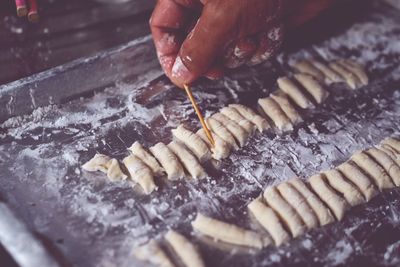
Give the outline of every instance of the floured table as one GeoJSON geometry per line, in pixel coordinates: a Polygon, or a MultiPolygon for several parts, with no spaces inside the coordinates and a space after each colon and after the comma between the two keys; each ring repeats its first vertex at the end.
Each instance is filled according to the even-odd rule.
{"type": "MultiPolygon", "coordinates": [[[[197,211],[249,228],[253,225],[248,219],[246,205],[267,186],[295,176],[306,177],[342,163],[358,150],[379,143],[384,137],[400,133],[400,12],[378,1],[373,3],[373,8],[342,32],[294,52],[284,52],[276,60],[251,69],[243,69],[218,82],[202,82],[194,88],[194,94],[202,108],[209,114],[230,103],[238,102],[255,108],[257,99],[273,91],[276,78],[289,71],[288,61],[306,57],[332,59],[340,57],[350,57],[366,65],[371,77],[371,84],[357,91],[351,91],[342,83],[328,88],[332,95],[325,104],[305,115],[306,121],[289,134],[281,135],[268,134],[256,135],[243,149],[234,153],[217,168],[210,165],[207,169],[211,178],[197,182],[189,181],[169,182],[162,179],[158,191],[148,196],[124,182],[111,184],[103,174],[82,172],[80,165],[93,156],[96,151],[121,159],[127,154],[126,150],[136,139],[148,147],[159,141],[167,142],[171,139],[170,130],[182,122],[198,127],[196,117],[184,93],[174,88],[161,73],[149,37],[132,42],[122,47],[54,69],[36,76],[0,87],[0,107],[2,124],[0,130],[0,197],[7,205],[0,205],[1,211],[10,210],[34,233],[33,241],[20,236],[25,233],[6,216],[0,217],[0,239],[25,240],[43,245],[50,259],[40,266],[53,266],[55,260],[61,266],[147,266],[133,258],[131,251],[136,246],[164,234],[168,228],[178,229],[199,246],[207,266],[398,266],[400,262],[400,189],[395,189],[385,192],[367,204],[352,209],[342,221],[314,230],[278,248],[269,247],[261,251],[217,248],[191,231],[190,223],[197,211]],[[21,116],[7,119],[13,115],[21,116]]],[[[30,243],[20,250],[11,242],[3,244],[18,258],[31,259],[38,256],[30,243]]]]}

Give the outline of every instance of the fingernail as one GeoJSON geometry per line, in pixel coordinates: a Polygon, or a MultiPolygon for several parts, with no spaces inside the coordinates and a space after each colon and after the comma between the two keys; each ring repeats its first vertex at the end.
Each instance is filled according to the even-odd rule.
{"type": "Polygon", "coordinates": [[[187,68],[183,63],[180,57],[178,56],[176,59],[174,64],[172,68],[172,78],[182,84],[190,83],[193,76],[187,68]]]}

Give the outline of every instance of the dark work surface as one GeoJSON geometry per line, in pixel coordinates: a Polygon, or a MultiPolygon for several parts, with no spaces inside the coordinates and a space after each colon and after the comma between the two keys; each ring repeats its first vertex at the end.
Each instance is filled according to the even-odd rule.
{"type": "Polygon", "coordinates": [[[9,254],[0,243],[0,266],[5,267],[18,267],[18,266],[9,254]]]}
{"type": "Polygon", "coordinates": [[[4,84],[65,63],[81,57],[85,57],[117,45],[122,44],[148,33],[148,20],[155,1],[151,0],[133,0],[120,4],[111,3],[115,1],[103,1],[111,4],[87,0],[59,0],[53,1],[47,0],[39,1],[40,22],[36,24],[29,23],[26,18],[18,18],[15,13],[15,5],[13,0],[2,0],[0,4],[0,84],[4,84]]]}

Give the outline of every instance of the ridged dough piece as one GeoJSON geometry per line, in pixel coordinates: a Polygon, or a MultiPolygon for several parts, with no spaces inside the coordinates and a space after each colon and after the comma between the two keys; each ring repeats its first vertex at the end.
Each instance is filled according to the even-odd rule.
{"type": "Polygon", "coordinates": [[[312,209],[307,202],[307,200],[289,183],[284,182],[278,185],[277,188],[282,196],[295,210],[309,230],[312,229],[319,225],[318,219],[312,209]]]}
{"type": "Polygon", "coordinates": [[[387,137],[389,138],[384,139],[381,143],[390,147],[397,153],[395,154],[400,154],[400,140],[398,140],[392,137],[387,137]]]}
{"type": "Polygon", "coordinates": [[[249,134],[239,125],[235,122],[231,120],[226,116],[221,113],[216,113],[211,116],[211,117],[216,120],[218,121],[225,126],[234,137],[239,144],[240,146],[244,146],[247,141],[249,137],[249,134]]]}
{"type": "Polygon", "coordinates": [[[215,160],[219,160],[227,158],[230,155],[232,147],[226,142],[224,140],[214,133],[211,133],[213,137],[216,146],[212,146],[204,130],[205,129],[199,129],[196,133],[208,146],[212,152],[212,156],[215,160]]]}
{"type": "Polygon", "coordinates": [[[387,154],[380,150],[375,148],[371,148],[366,151],[368,155],[372,157],[389,175],[396,186],[400,186],[400,168],[398,164],[389,156],[387,154]]]}
{"type": "Polygon", "coordinates": [[[292,179],[287,182],[289,183],[300,193],[301,193],[306,200],[317,216],[319,223],[321,226],[326,225],[335,221],[335,219],[331,212],[321,200],[318,196],[316,196],[314,192],[311,191],[301,179],[297,178],[292,179]]]}
{"type": "Polygon", "coordinates": [[[288,97],[283,91],[279,90],[274,92],[271,96],[279,105],[286,115],[291,121],[294,124],[302,123],[303,119],[294,106],[293,106],[288,97]]]}
{"type": "Polygon", "coordinates": [[[153,156],[143,148],[143,146],[138,142],[136,142],[131,145],[131,147],[127,149],[130,150],[132,154],[136,156],[142,160],[152,171],[154,175],[159,176],[163,175],[165,171],[164,170],[153,156]]]}
{"type": "Polygon", "coordinates": [[[346,69],[354,74],[358,79],[361,83],[361,84],[365,86],[369,84],[369,79],[364,68],[359,64],[353,61],[344,59],[342,59],[337,61],[340,65],[346,69]]]}
{"type": "Polygon", "coordinates": [[[97,153],[95,156],[83,165],[82,164],[82,168],[83,170],[91,172],[100,171],[106,174],[108,178],[112,181],[116,181],[123,180],[127,179],[127,175],[124,174],[120,168],[119,164],[117,160],[110,157],[109,156],[97,153]]]}
{"type": "Polygon", "coordinates": [[[345,177],[358,187],[358,188],[363,194],[366,200],[369,201],[379,193],[378,191],[374,185],[368,177],[363,173],[359,167],[349,162],[345,162],[337,167],[338,171],[339,169],[345,177]]]}
{"type": "Polygon", "coordinates": [[[359,152],[357,153],[351,157],[351,160],[372,178],[375,183],[381,191],[385,189],[393,188],[394,186],[390,178],[383,168],[380,166],[370,157],[364,152],[359,152]]]}
{"type": "Polygon", "coordinates": [[[354,90],[359,88],[360,82],[356,76],[355,75],[344,68],[339,64],[336,62],[331,62],[330,64],[329,62],[329,67],[342,76],[342,77],[349,86],[350,88],[354,90]]]}
{"type": "Polygon", "coordinates": [[[154,146],[149,148],[149,149],[161,164],[165,170],[167,174],[169,180],[177,180],[185,177],[185,173],[183,168],[181,164],[175,154],[164,144],[160,142],[155,145],[154,146]]]}
{"type": "Polygon", "coordinates": [[[202,179],[206,177],[207,175],[205,171],[198,161],[197,158],[188,151],[185,146],[175,141],[172,141],[167,145],[170,150],[176,155],[187,171],[191,176],[194,179],[202,179]]]}
{"type": "Polygon", "coordinates": [[[153,177],[153,174],[150,168],[140,159],[137,156],[133,155],[129,155],[123,159],[123,163],[124,163],[130,175],[132,180],[140,185],[145,193],[149,194],[155,190],[156,188],[153,177]]]}
{"type": "Polygon", "coordinates": [[[323,73],[325,77],[325,82],[328,84],[342,82],[343,80],[343,78],[337,73],[326,65],[320,62],[314,60],[312,61],[311,61],[313,65],[323,73]]]}
{"type": "Polygon", "coordinates": [[[203,234],[212,238],[217,241],[221,241],[227,243],[240,246],[251,247],[260,249],[270,244],[271,240],[267,237],[263,237],[257,233],[249,230],[244,229],[235,225],[220,221],[206,216],[200,213],[198,213],[195,220],[192,223],[192,227],[196,230],[203,234]]]}
{"type": "Polygon", "coordinates": [[[320,70],[313,65],[310,61],[306,60],[301,60],[297,62],[292,66],[299,72],[302,73],[307,74],[314,77],[315,78],[320,81],[324,81],[325,76],[324,75],[320,70]]]}
{"type": "Polygon", "coordinates": [[[330,186],[338,192],[341,193],[348,203],[352,206],[356,206],[361,204],[365,202],[365,200],[363,196],[357,188],[346,180],[343,176],[338,170],[332,169],[331,170],[325,171],[324,174],[326,177],[330,186]]]}
{"type": "MultiPolygon", "coordinates": [[[[257,126],[247,119],[236,110],[235,108],[231,107],[224,107],[219,111],[230,119],[234,121],[242,127],[250,134],[253,135],[257,128],[257,126]]],[[[261,124],[259,130],[262,131],[264,126],[265,127],[267,126],[261,124]]],[[[265,121],[264,119],[265,123],[268,123],[265,121]]]]}
{"type": "Polygon", "coordinates": [[[314,106],[313,104],[297,85],[289,78],[287,77],[282,77],[277,80],[277,81],[279,88],[289,96],[300,108],[304,109],[313,108],[314,106]]]}
{"type": "Polygon", "coordinates": [[[232,147],[232,148],[237,149],[239,148],[234,137],[225,126],[218,121],[212,118],[207,118],[206,121],[206,123],[210,130],[217,135],[232,147]]]}
{"type": "Polygon", "coordinates": [[[240,104],[230,104],[229,107],[236,109],[242,116],[258,127],[259,132],[263,132],[263,131],[268,129],[271,128],[271,127],[267,121],[262,117],[255,112],[250,108],[240,104]]]}
{"type": "Polygon", "coordinates": [[[205,267],[205,265],[201,255],[196,247],[184,236],[173,230],[169,230],[165,236],[165,238],[171,246],[182,262],[187,267],[205,267]]]}
{"type": "Polygon", "coordinates": [[[134,256],[138,259],[142,261],[148,262],[156,266],[163,267],[172,267],[176,266],[174,265],[166,254],[155,240],[150,240],[148,243],[142,246],[138,247],[136,247],[133,251],[134,256]]]}
{"type": "Polygon", "coordinates": [[[397,154],[395,150],[389,146],[385,145],[386,144],[382,144],[378,146],[378,148],[389,156],[400,166],[400,154],[397,154]]]}
{"type": "Polygon", "coordinates": [[[262,201],[259,197],[251,202],[248,206],[248,208],[253,215],[256,219],[271,236],[274,241],[276,246],[279,246],[284,243],[291,239],[290,235],[287,232],[282,225],[279,218],[276,213],[272,209],[262,202],[262,201]]]}
{"type": "Polygon", "coordinates": [[[268,187],[264,192],[263,196],[266,202],[279,216],[285,224],[290,231],[293,237],[297,237],[305,232],[306,228],[303,223],[300,217],[297,213],[283,198],[275,187],[268,187]]]}
{"type": "Polygon", "coordinates": [[[326,205],[331,209],[335,216],[339,221],[343,219],[345,213],[350,207],[348,203],[341,197],[331,188],[329,186],[326,182],[324,178],[321,174],[318,174],[313,176],[308,180],[313,190],[326,205]]]}
{"type": "Polygon", "coordinates": [[[175,139],[180,142],[184,144],[197,158],[201,163],[207,161],[211,159],[211,152],[209,148],[205,142],[197,135],[191,131],[187,129],[182,125],[180,125],[175,129],[171,131],[175,139]]]}
{"type": "Polygon", "coordinates": [[[329,96],[329,92],[322,87],[322,86],[316,79],[309,75],[305,74],[295,74],[294,76],[299,83],[309,92],[318,104],[320,104],[325,101],[328,97],[329,96]]]}
{"type": "Polygon", "coordinates": [[[283,111],[276,101],[269,97],[267,98],[263,98],[258,100],[258,103],[264,112],[274,123],[277,128],[282,131],[289,131],[293,130],[293,126],[290,120],[287,116],[283,111]]]}

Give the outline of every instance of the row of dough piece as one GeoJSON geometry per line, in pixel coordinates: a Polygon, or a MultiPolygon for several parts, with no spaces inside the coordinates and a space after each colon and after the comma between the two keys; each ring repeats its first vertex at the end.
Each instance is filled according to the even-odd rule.
{"type": "Polygon", "coordinates": [[[313,176],[306,183],[297,177],[276,186],[267,188],[262,195],[251,202],[248,206],[253,218],[262,226],[265,232],[261,233],[246,229],[211,218],[199,213],[192,223],[193,228],[199,232],[216,240],[236,245],[257,248],[261,248],[273,244],[279,246],[292,238],[296,238],[305,232],[316,227],[326,225],[343,218],[347,210],[352,207],[369,201],[381,191],[400,185],[400,139],[387,138],[378,146],[354,154],[350,160],[335,168],[313,176]]]}
{"type": "MultiPolygon", "coordinates": [[[[319,226],[323,226],[342,219],[349,208],[369,201],[381,191],[385,189],[400,185],[400,139],[388,138],[382,141],[380,145],[355,154],[346,162],[335,168],[313,176],[306,182],[296,178],[272,187],[267,188],[262,195],[251,202],[248,206],[253,218],[266,230],[261,233],[218,220],[198,213],[192,224],[193,228],[200,233],[212,238],[213,240],[235,245],[260,249],[273,244],[279,246],[293,238],[297,237],[309,230],[319,226]]],[[[205,265],[197,248],[184,236],[171,229],[165,236],[165,240],[178,258],[187,267],[201,267],[205,265]]],[[[146,244],[134,249],[134,254],[138,259],[149,262],[157,266],[167,267],[176,266],[166,252],[157,241],[152,240],[146,244]]]]}

